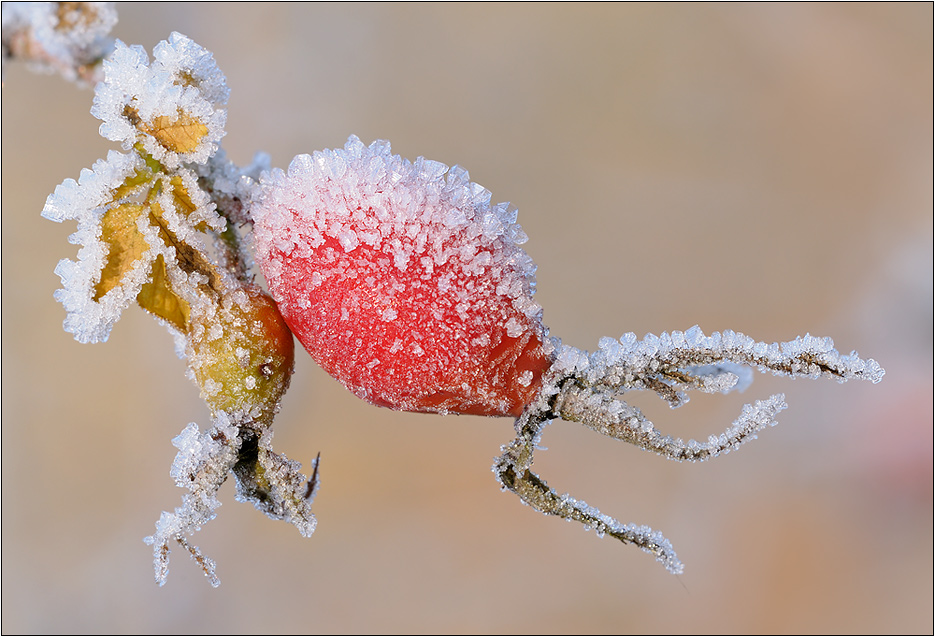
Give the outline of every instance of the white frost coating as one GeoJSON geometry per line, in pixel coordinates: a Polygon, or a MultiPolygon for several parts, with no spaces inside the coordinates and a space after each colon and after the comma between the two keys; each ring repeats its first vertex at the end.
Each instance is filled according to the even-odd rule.
{"type": "Polygon", "coordinates": [[[551,370],[552,381],[543,388],[542,397],[559,394],[555,401],[557,412],[564,418],[582,423],[603,434],[620,439],[677,460],[703,460],[725,453],[756,437],[758,431],[775,423],[774,418],[786,405],[781,394],[745,407],[737,421],[721,435],[709,437],[706,444],[691,439],[687,442],[661,434],[639,410],[618,399],[618,394],[633,390],[653,390],[674,409],[688,402],[688,390],[724,393],[750,385],[753,368],[779,375],[814,378],[827,377],[839,380],[864,379],[879,382],[885,371],[874,361],[860,359],[857,354],[843,355],[835,350],[831,339],[806,336],[781,344],[766,344],[731,331],[705,336],[696,325],[688,331],[646,335],[641,341],[632,334],[624,334],[620,339],[602,338],[597,351],[581,362],[584,353],[567,346],[561,348],[551,370]]]}
{"type": "MultiPolygon", "coordinates": [[[[277,250],[287,255],[300,248],[289,239],[299,232],[308,239],[303,244],[319,245],[327,237],[337,240],[347,253],[362,243],[391,252],[392,266],[403,272],[412,262],[430,271],[451,261],[461,264],[462,270],[474,275],[491,268],[500,273],[497,291],[512,299],[514,306],[529,318],[538,318],[541,308],[532,302],[535,266],[519,245],[526,237],[516,222],[516,209],[507,203],[490,206],[490,191],[469,181],[469,173],[458,165],[449,169],[444,164],[419,157],[413,162],[391,154],[390,143],[378,139],[367,147],[355,136],[351,136],[343,149],[321,151],[295,157],[286,172],[276,169],[261,176],[261,196],[252,211],[256,222],[255,239],[257,250],[275,261],[277,250]],[[478,237],[466,247],[463,237],[478,237]],[[347,224],[349,214],[353,220],[353,231],[347,224]]],[[[439,280],[439,291],[446,293],[448,282],[439,280]]]]}
{"type": "Polygon", "coordinates": [[[2,2],[2,37],[5,47],[3,62],[5,66],[8,54],[17,58],[22,57],[36,70],[43,72],[58,72],[66,79],[80,84],[93,83],[99,79],[88,65],[92,65],[113,49],[113,40],[107,36],[119,18],[112,2],[61,3],[51,2],[2,2]]]}
{"type": "Polygon", "coordinates": [[[190,162],[203,164],[216,152],[220,139],[225,135],[226,111],[224,107],[229,93],[223,75],[215,64],[212,54],[182,35],[173,31],[168,41],[161,42],[154,50],[154,59],[151,65],[144,49],[138,45],[128,46],[118,40],[113,54],[104,63],[105,80],[96,87],[92,115],[104,121],[99,130],[105,138],[122,143],[127,150],[139,142],[157,160],[171,168],[190,162]],[[146,130],[152,127],[157,117],[167,117],[169,122],[176,122],[184,115],[207,127],[207,132],[190,151],[174,152],[146,130]]]}
{"type": "Polygon", "coordinates": [[[69,179],[59,185],[47,199],[42,215],[53,221],[76,220],[79,228],[69,239],[71,243],[84,246],[79,250],[77,262],[65,259],[59,262],[55,270],[62,280],[63,288],[55,292],[55,298],[63,304],[67,312],[64,328],[82,343],[106,341],[113,325],[127,306],[132,303],[144,283],[156,254],[151,250],[145,252],[135,266],[123,279],[123,284],[111,290],[98,301],[93,299],[106,257],[106,246],[101,240],[101,220],[105,211],[101,203],[109,201],[110,193],[144,163],[139,157],[110,151],[106,160],[98,160],[90,170],[82,170],[79,182],[69,179]]]}
{"type": "Polygon", "coordinates": [[[633,333],[624,334],[618,341],[607,338],[601,339],[598,350],[589,356],[591,365],[586,375],[589,383],[605,386],[645,388],[636,381],[641,377],[655,374],[661,377],[667,372],[678,370],[692,378],[689,384],[672,376],[663,379],[670,387],[683,389],[694,388],[704,391],[727,391],[731,389],[744,389],[749,383],[750,373],[743,368],[751,367],[778,375],[818,378],[824,376],[843,382],[849,379],[866,379],[876,383],[882,379],[884,371],[873,359],[860,359],[856,352],[846,355],[836,352],[832,339],[806,335],[788,342],[767,344],[729,330],[707,336],[696,326],[683,333],[678,331],[658,335],[648,334],[640,342],[633,333]]]}

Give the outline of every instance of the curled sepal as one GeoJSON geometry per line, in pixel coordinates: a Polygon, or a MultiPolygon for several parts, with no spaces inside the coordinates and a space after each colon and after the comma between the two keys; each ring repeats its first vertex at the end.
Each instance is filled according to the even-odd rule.
{"type": "Polygon", "coordinates": [[[543,429],[550,421],[546,413],[531,409],[516,421],[517,436],[515,440],[502,448],[503,454],[494,461],[493,470],[502,486],[520,497],[522,501],[541,513],[560,517],[583,524],[586,529],[594,529],[600,538],[606,535],[628,544],[632,544],[651,554],[673,574],[683,573],[683,567],[669,541],[661,533],[643,525],[623,524],[568,494],[560,495],[529,469],[543,429]]]}
{"type": "Polygon", "coordinates": [[[782,393],[745,406],[740,417],[722,434],[709,436],[705,442],[683,440],[661,434],[640,410],[618,399],[618,395],[633,390],[652,390],[675,409],[689,401],[687,391],[694,390],[710,393],[744,389],[752,379],[751,368],[776,375],[811,378],[827,377],[843,382],[850,379],[861,379],[879,382],[884,374],[882,367],[872,359],[862,359],[855,353],[844,355],[835,350],[831,339],[807,335],[788,342],[768,344],[731,331],[706,335],[696,326],[684,332],[662,333],[659,337],[649,334],[640,341],[631,332],[617,340],[608,338],[602,339],[598,350],[591,355],[567,346],[560,348],[550,374],[556,379],[545,393],[551,397],[551,406],[556,416],[581,423],[602,434],[626,441],[674,460],[704,460],[727,452],[756,437],[757,431],[776,424],[775,415],[786,407],[782,393]]]}
{"type": "Polygon", "coordinates": [[[218,149],[218,143],[225,133],[226,114],[225,105],[229,94],[224,76],[218,68],[211,53],[180,34],[173,32],[168,40],[156,46],[151,64],[143,47],[126,45],[118,40],[114,52],[104,63],[104,80],[96,87],[92,114],[102,120],[101,135],[110,140],[122,142],[127,149],[139,144],[155,159],[171,169],[183,163],[204,163],[218,149]]]}
{"type": "Polygon", "coordinates": [[[254,502],[256,507],[276,519],[284,519],[294,524],[304,536],[311,536],[316,524],[311,507],[318,481],[318,462],[314,460],[311,480],[301,474],[301,464],[272,451],[270,444],[272,435],[266,427],[253,422],[243,414],[218,413],[212,430],[203,433],[193,422],[172,442],[179,450],[170,472],[177,485],[190,491],[182,497],[182,505],[171,512],[163,512],[156,524],[156,532],[143,540],[153,547],[156,582],[161,586],[167,579],[171,548],[176,543],[186,549],[201,567],[212,585],[216,587],[220,582],[215,572],[216,563],[205,556],[187,540],[197,530],[216,516],[216,510],[221,504],[215,496],[231,472],[235,474],[238,486],[237,500],[254,502]]]}

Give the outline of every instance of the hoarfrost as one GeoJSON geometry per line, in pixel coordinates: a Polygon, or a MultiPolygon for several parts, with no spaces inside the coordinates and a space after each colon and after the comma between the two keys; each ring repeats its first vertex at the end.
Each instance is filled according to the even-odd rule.
{"type": "Polygon", "coordinates": [[[173,542],[182,546],[202,568],[211,585],[216,587],[221,583],[216,574],[214,561],[203,556],[199,549],[189,543],[188,538],[216,516],[216,510],[221,504],[215,495],[232,472],[237,479],[237,500],[251,503],[269,517],[290,522],[307,538],[314,532],[316,521],[310,509],[319,485],[318,458],[312,464],[311,479],[301,474],[301,464],[271,451],[272,432],[267,429],[256,429],[243,423],[249,420],[238,414],[217,413],[211,430],[203,432],[192,422],[172,442],[179,450],[169,473],[177,485],[190,491],[182,497],[182,505],[171,512],[163,512],[156,524],[155,533],[143,541],[153,547],[156,581],[162,587],[168,575],[169,559],[173,542]]]}
{"type": "Polygon", "coordinates": [[[641,340],[629,332],[619,339],[601,338],[597,352],[590,354],[569,346],[557,346],[554,360],[536,399],[516,422],[517,439],[502,448],[503,454],[496,459],[493,470],[501,485],[541,512],[575,521],[651,553],[673,573],[683,572],[669,541],[650,527],[621,524],[568,495],[560,496],[530,469],[544,428],[555,417],[578,422],[602,434],[619,439],[674,460],[703,461],[735,450],[765,428],[776,424],[776,415],[787,407],[783,393],[744,406],[739,417],[722,434],[709,436],[705,441],[687,440],[664,435],[641,411],[620,399],[620,394],[635,390],[652,390],[675,409],[688,401],[687,391],[724,392],[747,387],[751,381],[753,368],[776,375],[811,378],[828,377],[842,382],[856,378],[879,383],[885,372],[873,359],[860,359],[856,352],[846,355],[836,352],[831,338],[818,338],[807,335],[782,344],[761,343],[731,330],[706,336],[696,325],[685,332],[648,334],[641,340]]]}
{"type": "Polygon", "coordinates": [[[2,2],[2,32],[4,73],[8,58],[23,59],[34,69],[42,72],[59,73],[66,79],[84,86],[92,85],[101,79],[100,61],[114,48],[113,40],[107,36],[117,21],[117,13],[113,2],[2,2]]]}
{"type": "Polygon", "coordinates": [[[378,140],[368,146],[352,135],[343,148],[294,157],[287,171],[275,169],[260,176],[260,191],[251,209],[257,258],[272,294],[301,342],[318,363],[360,397],[399,409],[517,415],[534,388],[515,381],[524,370],[510,367],[528,350],[547,340],[539,306],[533,300],[535,266],[514,238],[521,236],[510,204],[490,205],[490,191],[471,182],[467,170],[419,158],[412,162],[392,154],[389,142],[378,140]],[[313,327],[347,321],[356,335],[367,335],[358,343],[337,332],[313,327]],[[399,338],[404,341],[392,358],[385,356],[399,338]],[[414,333],[423,330],[433,338],[418,343],[414,333]],[[378,368],[366,366],[374,358],[383,362],[378,368]],[[468,377],[473,379],[467,392],[461,388],[468,377]]]}
{"type": "Polygon", "coordinates": [[[104,81],[97,88],[91,114],[103,121],[100,131],[105,138],[122,143],[126,150],[140,143],[150,155],[170,168],[175,168],[184,163],[204,164],[216,151],[224,130],[228,92],[223,74],[217,69],[212,54],[180,34],[173,32],[168,40],[157,45],[152,64],[141,46],[128,46],[117,39],[115,52],[104,62],[104,81]]]}

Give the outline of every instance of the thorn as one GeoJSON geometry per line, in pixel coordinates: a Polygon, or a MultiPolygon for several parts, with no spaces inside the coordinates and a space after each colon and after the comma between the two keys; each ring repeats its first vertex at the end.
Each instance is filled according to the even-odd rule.
{"type": "Polygon", "coordinates": [[[307,490],[305,496],[306,500],[313,498],[319,484],[318,476],[319,472],[320,453],[319,451],[313,464],[313,472],[307,484],[307,490]]]}

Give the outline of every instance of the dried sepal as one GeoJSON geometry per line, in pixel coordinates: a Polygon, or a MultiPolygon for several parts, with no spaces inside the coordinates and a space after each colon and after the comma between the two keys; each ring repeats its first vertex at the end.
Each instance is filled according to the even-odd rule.
{"type": "Polygon", "coordinates": [[[182,497],[182,504],[172,512],[162,512],[153,535],[143,539],[153,547],[156,582],[161,586],[166,582],[172,545],[177,543],[187,550],[204,571],[213,587],[221,584],[215,572],[216,562],[203,556],[199,549],[188,542],[188,538],[216,516],[216,510],[221,504],[216,496],[219,489],[232,473],[237,479],[237,501],[250,502],[271,518],[285,520],[295,525],[303,536],[309,537],[316,528],[316,519],[311,509],[318,481],[318,460],[312,462],[311,480],[301,473],[301,464],[271,450],[272,434],[267,427],[252,425],[248,415],[218,412],[212,428],[202,433],[193,422],[172,442],[179,450],[170,472],[177,485],[190,491],[182,497]]]}
{"type": "Polygon", "coordinates": [[[530,409],[516,421],[517,438],[500,449],[504,453],[496,459],[492,469],[503,488],[515,493],[523,502],[542,513],[581,523],[587,529],[593,529],[601,537],[607,535],[628,544],[632,544],[651,554],[671,572],[677,574],[683,572],[683,567],[669,541],[660,533],[645,525],[623,524],[568,494],[560,495],[548,486],[544,480],[530,469],[543,429],[552,420],[549,410],[530,409]]]}
{"type": "Polygon", "coordinates": [[[740,416],[724,433],[709,436],[706,441],[688,441],[662,434],[640,410],[622,400],[619,395],[632,390],[652,390],[675,409],[687,402],[690,389],[710,393],[744,389],[750,382],[750,367],[777,375],[810,378],[828,377],[842,382],[856,378],[879,383],[885,371],[873,359],[861,359],[855,352],[845,356],[834,349],[832,339],[804,336],[782,344],[766,344],[730,330],[705,336],[697,326],[685,331],[651,335],[639,340],[630,332],[619,339],[603,338],[593,354],[555,342],[555,358],[537,397],[516,422],[517,438],[503,448],[492,469],[503,487],[540,512],[578,522],[598,532],[638,546],[653,555],[675,574],[683,570],[668,540],[648,527],[622,524],[569,495],[560,496],[530,469],[544,426],[555,418],[579,422],[593,430],[675,460],[701,461],[724,454],[753,439],[760,430],[776,424],[775,416],[787,406],[781,393],[744,407],[740,416]]]}

